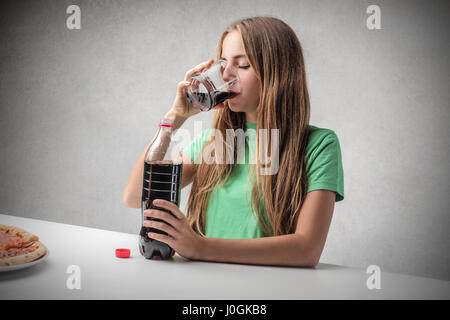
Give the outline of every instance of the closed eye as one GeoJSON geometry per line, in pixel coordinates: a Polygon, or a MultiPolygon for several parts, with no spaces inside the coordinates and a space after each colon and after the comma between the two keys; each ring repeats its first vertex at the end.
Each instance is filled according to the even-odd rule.
{"type": "Polygon", "coordinates": [[[248,66],[239,66],[239,68],[244,69],[246,69],[250,67],[250,65],[246,65],[248,66]]]}

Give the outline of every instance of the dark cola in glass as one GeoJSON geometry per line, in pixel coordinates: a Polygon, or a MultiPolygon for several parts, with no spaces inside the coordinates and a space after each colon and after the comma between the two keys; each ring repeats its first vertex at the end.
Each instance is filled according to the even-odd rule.
{"type": "Polygon", "coordinates": [[[234,97],[240,93],[233,92],[217,91],[213,91],[208,93],[198,92],[190,93],[186,93],[188,99],[192,105],[199,109],[204,111],[208,111],[226,100],[234,97]]]}

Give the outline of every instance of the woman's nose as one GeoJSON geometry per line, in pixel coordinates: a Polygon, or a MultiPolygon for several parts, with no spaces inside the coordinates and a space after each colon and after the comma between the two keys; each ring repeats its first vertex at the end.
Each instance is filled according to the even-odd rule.
{"type": "Polygon", "coordinates": [[[237,75],[237,69],[232,64],[228,63],[227,63],[224,68],[222,76],[224,80],[225,81],[227,82],[233,80],[237,75]]]}

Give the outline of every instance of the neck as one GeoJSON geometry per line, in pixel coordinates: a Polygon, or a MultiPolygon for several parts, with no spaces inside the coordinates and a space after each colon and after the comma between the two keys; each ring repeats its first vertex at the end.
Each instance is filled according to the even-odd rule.
{"type": "Polygon", "coordinates": [[[245,115],[245,121],[249,123],[257,123],[257,113],[255,112],[246,112],[245,115]]]}

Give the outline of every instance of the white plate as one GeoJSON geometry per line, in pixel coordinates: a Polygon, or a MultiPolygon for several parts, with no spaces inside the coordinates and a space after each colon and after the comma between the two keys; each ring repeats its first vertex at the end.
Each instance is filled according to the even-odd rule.
{"type": "Polygon", "coordinates": [[[48,247],[45,255],[36,260],[32,261],[28,263],[16,265],[8,266],[0,266],[0,272],[4,272],[9,271],[18,270],[30,267],[42,262],[43,261],[48,257],[49,253],[48,247]]]}

